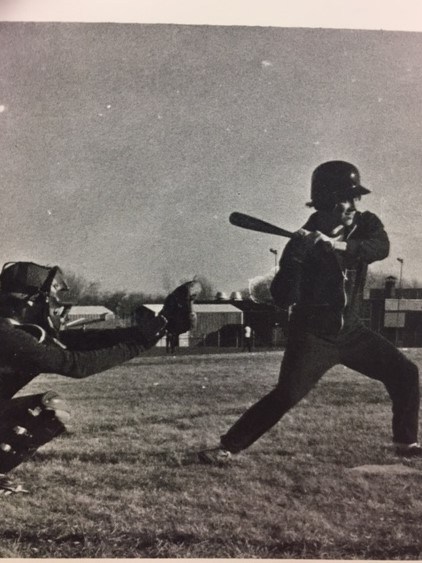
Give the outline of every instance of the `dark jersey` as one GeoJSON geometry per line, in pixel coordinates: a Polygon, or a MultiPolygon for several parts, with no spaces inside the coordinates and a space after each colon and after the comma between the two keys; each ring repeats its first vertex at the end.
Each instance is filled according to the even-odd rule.
{"type": "Polygon", "coordinates": [[[69,331],[61,336],[61,342],[48,336],[41,341],[30,326],[28,331],[25,325],[14,325],[7,319],[0,319],[0,399],[9,399],[25,385],[40,373],[54,373],[73,378],[83,378],[106,370],[134,358],[148,347],[138,331],[133,328],[96,331],[86,331],[79,330],[69,331]]]}
{"type": "MultiPolygon", "coordinates": [[[[271,285],[271,291],[274,301],[279,307],[286,309],[293,305],[307,320],[307,324],[316,332],[337,331],[345,325],[352,326],[358,319],[367,272],[368,264],[385,258],[389,252],[389,240],[382,224],[377,216],[369,212],[356,212],[354,222],[346,239],[346,250],[342,252],[332,249],[327,249],[319,244],[309,248],[302,237],[293,237],[287,244],[281,257],[279,269],[271,285]]],[[[310,217],[304,228],[311,231],[318,230],[318,211],[310,217]]]]}

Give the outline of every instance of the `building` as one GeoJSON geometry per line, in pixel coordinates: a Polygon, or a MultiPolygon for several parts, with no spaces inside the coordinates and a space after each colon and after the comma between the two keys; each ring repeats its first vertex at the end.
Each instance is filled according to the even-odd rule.
{"type": "Polygon", "coordinates": [[[227,347],[243,347],[244,326],[249,325],[252,330],[252,341],[254,347],[267,347],[282,346],[286,340],[284,330],[287,323],[287,312],[278,309],[270,303],[257,303],[249,299],[242,299],[233,293],[230,299],[220,295],[217,300],[197,303],[195,307],[198,319],[196,328],[191,334],[191,345],[227,347]]]}
{"type": "Polygon", "coordinates": [[[380,333],[398,346],[407,347],[422,347],[422,288],[404,288],[400,289],[396,287],[396,278],[392,276],[386,277],[385,288],[370,289],[369,298],[364,305],[369,326],[374,330],[380,333]]]}
{"type": "MultiPolygon", "coordinates": [[[[218,293],[214,299],[195,302],[196,324],[192,330],[179,336],[177,341],[170,343],[179,347],[214,347],[243,348],[244,342],[244,328],[247,324],[252,330],[252,342],[254,347],[278,347],[283,345],[285,340],[285,333],[284,329],[287,323],[287,313],[279,310],[271,304],[256,303],[250,299],[243,299],[239,292],[233,292],[229,299],[224,293],[218,293]]],[[[133,321],[129,318],[120,318],[107,308],[103,306],[75,306],[71,307],[67,317],[66,328],[82,328],[92,329],[130,326],[133,321]]],[[[143,305],[156,315],[163,309],[163,303],[155,303],[143,305]]],[[[171,347],[168,339],[166,335],[157,343],[157,347],[171,347]]]]}
{"type": "MultiPolygon", "coordinates": [[[[180,347],[207,346],[231,346],[235,347],[240,345],[239,339],[243,322],[243,314],[241,310],[230,303],[230,302],[221,301],[203,302],[195,303],[196,321],[196,326],[190,331],[179,336],[179,340],[178,344],[180,347]]],[[[145,306],[156,314],[162,310],[163,304],[146,304],[145,306]]],[[[164,336],[157,344],[157,346],[166,346],[166,340],[164,336]]]]}
{"type": "Polygon", "coordinates": [[[101,322],[101,324],[106,323],[113,324],[117,316],[109,309],[103,306],[98,305],[88,306],[89,305],[83,306],[73,305],[67,314],[66,328],[78,327],[88,325],[95,323],[96,325],[101,322]]]}
{"type": "Polygon", "coordinates": [[[195,309],[197,316],[197,320],[195,328],[191,331],[190,338],[190,346],[196,346],[238,347],[241,345],[242,331],[241,331],[244,319],[243,312],[236,306],[230,302],[226,301],[217,301],[213,302],[199,302],[195,304],[195,309]]]}
{"type": "Polygon", "coordinates": [[[253,332],[253,345],[257,347],[279,347],[285,345],[287,324],[288,324],[288,312],[275,307],[272,303],[259,303],[255,302],[250,299],[246,299],[241,301],[236,302],[236,307],[243,311],[243,324],[251,327],[253,332]]]}

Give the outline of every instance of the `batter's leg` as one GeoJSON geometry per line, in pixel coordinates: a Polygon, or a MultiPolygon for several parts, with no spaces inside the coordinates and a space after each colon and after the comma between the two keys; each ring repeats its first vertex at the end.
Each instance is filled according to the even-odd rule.
{"type": "Polygon", "coordinates": [[[279,421],[285,413],[300,401],[315,385],[328,369],[334,366],[339,361],[336,347],[330,342],[308,333],[300,335],[295,335],[289,340],[283,360],[278,383],[274,389],[246,411],[221,439],[222,447],[232,453],[236,453],[248,447],[279,421]]]}
{"type": "Polygon", "coordinates": [[[380,335],[366,328],[362,327],[351,336],[340,349],[342,363],[348,367],[383,383],[392,401],[393,417],[392,421],[393,441],[402,444],[411,444],[417,442],[418,432],[418,418],[420,401],[419,382],[419,375],[417,366],[389,341],[380,335]]]}

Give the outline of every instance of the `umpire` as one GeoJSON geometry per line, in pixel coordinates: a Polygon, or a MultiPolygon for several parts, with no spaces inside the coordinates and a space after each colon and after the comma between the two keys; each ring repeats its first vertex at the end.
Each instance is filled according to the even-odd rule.
{"type": "Polygon", "coordinates": [[[280,267],[271,285],[271,291],[275,304],[290,311],[288,340],[277,385],[274,389],[246,411],[221,439],[220,446],[199,452],[199,460],[204,463],[224,463],[232,454],[247,448],[272,427],[313,388],[327,370],[337,364],[342,364],[384,384],[392,403],[392,438],[397,455],[422,457],[422,446],[418,445],[419,379],[417,367],[389,341],[364,326],[358,315],[362,300],[368,264],[386,258],[389,252],[389,239],[380,220],[374,213],[357,211],[356,202],[370,191],[361,185],[359,171],[354,165],[343,161],[330,161],[317,166],[312,176],[310,207],[317,209],[305,224],[286,245],[280,261],[280,267]]]}

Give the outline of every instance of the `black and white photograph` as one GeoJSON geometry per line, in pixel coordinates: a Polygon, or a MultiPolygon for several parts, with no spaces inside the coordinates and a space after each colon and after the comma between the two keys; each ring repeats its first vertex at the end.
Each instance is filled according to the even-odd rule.
{"type": "Polygon", "coordinates": [[[422,355],[422,7],[417,2],[307,1],[157,1],[59,2],[51,0],[4,0],[0,5],[0,413],[0,558],[273,559],[417,560],[421,558],[422,431],[419,420],[422,355]]]}

